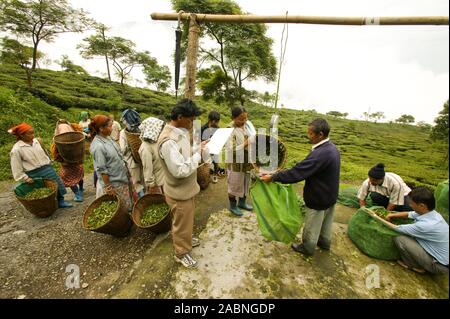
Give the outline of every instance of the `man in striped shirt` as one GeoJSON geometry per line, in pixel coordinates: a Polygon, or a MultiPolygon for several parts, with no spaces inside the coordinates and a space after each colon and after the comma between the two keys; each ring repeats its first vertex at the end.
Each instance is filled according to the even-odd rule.
{"type": "Polygon", "coordinates": [[[366,197],[369,195],[375,205],[384,207],[389,211],[412,211],[412,210],[408,202],[408,195],[411,190],[402,179],[401,177],[396,174],[389,172],[385,172],[384,168],[384,164],[380,163],[373,167],[368,171],[369,178],[362,183],[357,195],[361,207],[366,205],[366,197]]]}

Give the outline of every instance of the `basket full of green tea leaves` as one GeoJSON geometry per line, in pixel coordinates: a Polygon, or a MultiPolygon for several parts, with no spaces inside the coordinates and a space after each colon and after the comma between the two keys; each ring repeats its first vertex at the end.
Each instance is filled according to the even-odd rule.
{"type": "Polygon", "coordinates": [[[58,208],[56,199],[57,185],[53,180],[47,179],[35,178],[31,184],[26,183],[22,183],[16,186],[15,190],[14,190],[16,197],[27,210],[34,215],[41,218],[47,217],[53,214],[58,208]]]}
{"type": "Polygon", "coordinates": [[[85,229],[97,232],[109,234],[121,237],[125,236],[129,231],[132,223],[129,217],[128,210],[124,203],[120,200],[118,196],[108,195],[107,194],[98,198],[93,202],[89,206],[86,210],[83,217],[83,226],[85,229]]]}
{"type": "Polygon", "coordinates": [[[136,202],[133,209],[132,218],[133,222],[140,228],[147,229],[155,233],[160,233],[169,231],[171,226],[170,207],[166,204],[164,196],[159,194],[146,194],[136,202]]]}

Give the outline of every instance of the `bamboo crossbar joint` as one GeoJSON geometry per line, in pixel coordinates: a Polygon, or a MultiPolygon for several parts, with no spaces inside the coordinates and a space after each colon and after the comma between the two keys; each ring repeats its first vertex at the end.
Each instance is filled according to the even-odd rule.
{"type": "MultiPolygon", "coordinates": [[[[449,16],[415,16],[393,17],[335,17],[313,16],[269,16],[247,15],[231,15],[209,14],[195,13],[195,18],[198,23],[206,22],[225,23],[288,23],[311,24],[347,25],[357,25],[361,26],[368,25],[449,25],[449,16]]],[[[163,20],[168,21],[189,20],[191,13],[152,13],[150,17],[154,20],[163,20]]]]}

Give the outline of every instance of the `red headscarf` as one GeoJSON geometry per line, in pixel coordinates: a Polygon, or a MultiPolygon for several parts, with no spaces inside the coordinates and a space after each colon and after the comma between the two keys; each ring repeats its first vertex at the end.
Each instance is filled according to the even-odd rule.
{"type": "Polygon", "coordinates": [[[89,125],[90,133],[91,133],[91,137],[93,137],[99,133],[101,127],[105,127],[110,120],[111,119],[107,116],[103,115],[96,115],[91,121],[89,125]]]}
{"type": "Polygon", "coordinates": [[[21,124],[14,127],[8,130],[8,134],[9,133],[16,136],[18,140],[19,138],[20,140],[20,136],[23,135],[31,129],[32,129],[32,126],[26,123],[21,123],[21,124]]]}

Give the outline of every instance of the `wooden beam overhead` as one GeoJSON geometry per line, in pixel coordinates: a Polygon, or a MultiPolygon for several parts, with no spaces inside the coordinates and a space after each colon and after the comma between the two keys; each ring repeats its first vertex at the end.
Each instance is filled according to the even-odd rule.
{"type": "MultiPolygon", "coordinates": [[[[449,16],[428,16],[396,17],[335,17],[313,16],[295,16],[291,15],[285,16],[269,16],[247,15],[230,15],[208,14],[195,13],[196,21],[199,23],[205,22],[226,23],[285,23],[312,24],[337,25],[355,25],[359,26],[370,25],[449,25],[449,16]]],[[[180,18],[182,20],[189,20],[192,13],[183,13],[180,15],[178,13],[152,13],[150,17],[154,20],[176,21],[180,18]]]]}

